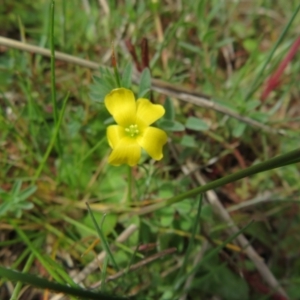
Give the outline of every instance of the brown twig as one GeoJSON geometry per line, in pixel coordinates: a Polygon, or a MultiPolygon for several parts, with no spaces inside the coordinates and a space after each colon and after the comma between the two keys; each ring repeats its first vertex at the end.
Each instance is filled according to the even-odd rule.
{"type": "Polygon", "coordinates": [[[142,71],[142,67],[137,55],[136,51],[134,46],[129,39],[126,39],[125,42],[126,48],[130,54],[135,64],[136,69],[140,72],[142,71]]]}

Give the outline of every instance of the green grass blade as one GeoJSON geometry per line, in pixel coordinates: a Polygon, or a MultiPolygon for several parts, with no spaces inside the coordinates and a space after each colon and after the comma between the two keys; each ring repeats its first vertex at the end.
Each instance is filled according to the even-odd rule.
{"type": "Polygon", "coordinates": [[[38,168],[34,176],[33,182],[35,182],[40,175],[41,172],[45,165],[49,155],[55,143],[62,121],[66,107],[67,102],[69,95],[69,93],[68,93],[65,98],[63,102],[63,106],[60,112],[59,118],[57,123],[55,126],[54,132],[53,132],[51,140],[46,151],[38,168]]]}
{"type": "Polygon", "coordinates": [[[96,145],[89,150],[81,160],[79,160],[78,165],[83,163],[94,151],[106,141],[106,136],[104,136],[96,145]]]}
{"type": "MultiPolygon", "coordinates": [[[[22,284],[19,280],[19,282],[17,282],[16,286],[11,296],[10,300],[18,300],[19,294],[21,290],[22,286],[22,284]]],[[[32,253],[31,253],[23,269],[23,273],[25,273],[29,271],[35,258],[35,255],[32,253]]]]}
{"type": "MultiPolygon", "coordinates": [[[[56,97],[56,86],[55,65],[55,59],[54,38],[54,24],[55,6],[55,2],[56,1],[52,0],[50,7],[50,41],[51,61],[51,94],[53,109],[53,116],[55,125],[56,127],[59,121],[59,116],[56,97]]],[[[59,133],[57,133],[57,137],[56,142],[57,149],[61,157],[62,151],[62,146],[60,142],[59,133]]]]}
{"type": "Polygon", "coordinates": [[[111,251],[110,250],[109,246],[105,237],[102,231],[98,225],[96,220],[88,203],[86,203],[88,210],[90,214],[95,227],[99,236],[104,249],[106,253],[112,262],[116,270],[119,271],[119,268],[115,260],[111,251]]]}
{"type": "Polygon", "coordinates": [[[101,291],[105,291],[105,286],[106,286],[105,282],[107,274],[107,267],[109,259],[109,256],[105,256],[105,259],[104,257],[101,273],[101,283],[102,281],[101,287],[101,291]]]}
{"type": "Polygon", "coordinates": [[[300,156],[300,149],[296,149],[285,154],[280,155],[266,161],[252,166],[232,174],[211,182],[207,184],[184,193],[175,197],[171,198],[167,200],[167,205],[172,204],[180,201],[188,197],[194,196],[202,192],[205,192],[209,190],[217,188],[224,185],[246,177],[252,175],[256,174],[273,169],[291,164],[298,160],[300,156]]]}
{"type": "Polygon", "coordinates": [[[177,196],[169,198],[165,201],[155,204],[149,206],[141,210],[140,215],[148,213],[162,208],[181,201],[187,198],[193,197],[199,194],[207,191],[213,189],[220,187],[224,185],[241,179],[246,177],[277,168],[289,165],[300,161],[300,149],[296,149],[285,154],[280,155],[261,163],[256,164],[252,166],[229,175],[213,181],[209,183],[183,193],[177,196]]]}
{"type": "Polygon", "coordinates": [[[55,68],[55,59],[54,40],[54,11],[55,5],[54,0],[51,1],[50,10],[50,41],[51,61],[51,89],[53,109],[53,116],[55,123],[56,125],[58,121],[58,110],[56,98],[56,87],[55,68]]]}
{"type": "Polygon", "coordinates": [[[62,282],[61,278],[60,278],[48,263],[41,253],[39,252],[37,247],[30,241],[25,233],[19,228],[15,222],[11,221],[11,223],[14,228],[23,241],[28,247],[31,251],[53,278],[57,281],[62,282]]]}
{"type": "MultiPolygon", "coordinates": [[[[12,224],[18,233],[19,235],[26,244],[31,251],[38,259],[44,267],[55,280],[62,283],[66,282],[71,286],[77,286],[70,277],[60,266],[57,262],[51,259],[50,257],[46,256],[44,257],[38,250],[40,246],[35,245],[33,241],[32,243],[27,236],[21,229],[16,227],[17,226],[12,220],[12,224]]],[[[39,243],[42,244],[42,238],[39,238],[39,243]]]]}
{"type": "Polygon", "coordinates": [[[0,276],[5,278],[11,281],[17,281],[43,289],[48,289],[53,291],[75,296],[81,299],[91,299],[100,300],[98,299],[107,300],[123,300],[127,298],[108,295],[100,292],[96,293],[90,291],[72,287],[65,285],[49,281],[45,279],[36,276],[15,271],[0,267],[0,276]]]}

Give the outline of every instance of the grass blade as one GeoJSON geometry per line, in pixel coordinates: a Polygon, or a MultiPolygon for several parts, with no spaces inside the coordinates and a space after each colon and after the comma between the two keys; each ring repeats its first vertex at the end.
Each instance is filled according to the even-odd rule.
{"type": "MultiPolygon", "coordinates": [[[[11,296],[10,300],[17,300],[22,287],[22,283],[19,281],[16,285],[16,286],[11,296]]],[[[32,253],[31,253],[23,269],[24,274],[25,273],[28,272],[35,258],[35,255],[32,253]]]]}
{"type": "Polygon", "coordinates": [[[5,278],[11,281],[17,281],[43,289],[48,289],[57,292],[59,292],[78,297],[81,299],[91,299],[100,300],[98,299],[107,300],[123,300],[127,298],[108,295],[99,292],[95,293],[90,291],[72,287],[65,285],[53,282],[47,280],[30,274],[24,273],[19,272],[0,267],[0,276],[5,278]]]}
{"type": "Polygon", "coordinates": [[[185,199],[207,191],[213,189],[220,187],[224,185],[241,179],[246,177],[277,168],[300,162],[300,149],[296,149],[285,154],[280,155],[270,159],[264,162],[256,164],[252,166],[221,178],[204,185],[188,191],[174,197],[172,197],[162,202],[150,205],[140,210],[137,214],[141,215],[146,214],[170,205],[181,201],[185,199]]]}
{"type": "Polygon", "coordinates": [[[115,260],[111,251],[110,250],[109,246],[105,237],[102,231],[98,225],[96,220],[90,207],[88,203],[86,203],[88,210],[90,214],[95,227],[99,236],[104,249],[108,256],[112,262],[116,270],[119,271],[119,268],[115,260]]]}
{"type": "Polygon", "coordinates": [[[69,93],[68,93],[65,98],[63,102],[63,106],[60,112],[58,121],[56,125],[55,126],[54,132],[53,132],[51,140],[46,151],[38,168],[34,176],[33,181],[34,183],[40,175],[41,172],[53,147],[55,143],[62,121],[66,107],[67,102],[69,95],[69,93]]]}

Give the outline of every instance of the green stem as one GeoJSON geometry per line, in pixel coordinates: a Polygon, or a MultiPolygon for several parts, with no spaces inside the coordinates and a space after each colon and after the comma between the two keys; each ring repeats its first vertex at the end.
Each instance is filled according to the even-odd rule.
{"type": "Polygon", "coordinates": [[[280,167],[300,162],[300,148],[278,156],[261,163],[259,163],[230,175],[224,177],[204,185],[188,191],[159,203],[154,204],[144,208],[137,214],[141,215],[146,214],[170,205],[181,201],[187,198],[193,197],[199,194],[222,186],[246,177],[252,175],[280,167]]]}
{"type": "Polygon", "coordinates": [[[46,151],[38,168],[36,171],[35,176],[34,174],[33,182],[35,182],[39,176],[48,158],[55,143],[62,121],[63,117],[66,107],[67,102],[69,95],[69,93],[68,93],[63,102],[63,106],[60,113],[59,117],[58,122],[55,127],[53,132],[52,137],[46,151]]]}
{"type": "Polygon", "coordinates": [[[121,83],[119,73],[117,67],[118,66],[114,66],[114,72],[116,80],[118,87],[119,88],[121,88],[121,83]]]}
{"type": "Polygon", "coordinates": [[[1,278],[5,278],[11,281],[19,281],[24,284],[31,285],[37,287],[41,289],[49,289],[57,292],[61,292],[67,295],[72,295],[79,299],[91,299],[100,300],[98,299],[107,300],[125,300],[129,298],[127,298],[111,295],[106,294],[98,292],[93,292],[87,289],[85,290],[81,288],[75,288],[66,284],[62,284],[47,280],[43,278],[32,275],[27,273],[23,273],[16,271],[4,268],[0,265],[0,274],[1,278]]]}
{"type": "Polygon", "coordinates": [[[100,239],[104,250],[109,258],[113,264],[116,270],[119,271],[119,267],[118,266],[110,249],[109,245],[105,236],[101,228],[99,227],[97,222],[89,205],[87,201],[86,203],[87,207],[91,217],[92,221],[100,239]]]}
{"type": "MultiPolygon", "coordinates": [[[[55,5],[54,0],[52,0],[50,10],[50,41],[51,61],[51,95],[53,107],[53,115],[55,126],[57,126],[59,115],[57,104],[56,95],[56,87],[55,66],[55,62],[54,31],[54,11],[55,5]]],[[[62,145],[61,147],[59,132],[56,139],[56,144],[57,150],[60,156],[62,155],[62,145]]]]}
{"type": "Polygon", "coordinates": [[[132,169],[129,165],[128,168],[128,179],[127,177],[128,183],[128,189],[127,202],[130,203],[131,203],[132,199],[132,169]]]}
{"type": "Polygon", "coordinates": [[[54,0],[52,0],[51,4],[50,13],[50,40],[51,60],[51,92],[53,107],[53,115],[55,123],[56,125],[58,121],[58,111],[56,97],[56,91],[55,84],[56,86],[55,77],[55,60],[54,41],[54,9],[55,3],[54,5],[54,0]]]}

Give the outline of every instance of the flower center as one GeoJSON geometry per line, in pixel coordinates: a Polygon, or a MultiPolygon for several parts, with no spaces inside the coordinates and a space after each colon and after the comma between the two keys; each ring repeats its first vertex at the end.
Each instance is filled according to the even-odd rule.
{"type": "Polygon", "coordinates": [[[138,135],[139,134],[139,130],[137,125],[136,124],[132,124],[134,125],[131,125],[126,128],[125,127],[125,131],[130,137],[134,137],[138,135]]]}

